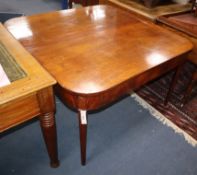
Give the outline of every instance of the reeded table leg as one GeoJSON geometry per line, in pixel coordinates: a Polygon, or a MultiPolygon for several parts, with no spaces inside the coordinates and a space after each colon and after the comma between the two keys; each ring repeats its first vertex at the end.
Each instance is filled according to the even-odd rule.
{"type": "Polygon", "coordinates": [[[54,113],[55,110],[54,99],[52,88],[46,88],[46,89],[39,91],[38,96],[39,103],[41,112],[41,116],[39,117],[40,121],[40,123],[43,135],[47,149],[50,159],[50,163],[51,167],[55,167],[54,168],[59,166],[58,154],[57,149],[57,140],[56,127],[54,113]]]}
{"type": "Polygon", "coordinates": [[[87,136],[87,112],[83,110],[79,110],[79,127],[80,141],[81,157],[81,164],[84,165],[86,164],[86,152],[87,136]]]}

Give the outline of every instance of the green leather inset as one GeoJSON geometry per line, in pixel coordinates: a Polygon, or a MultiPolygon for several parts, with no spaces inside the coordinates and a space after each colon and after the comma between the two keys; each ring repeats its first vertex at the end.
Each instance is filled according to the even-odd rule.
{"type": "Polygon", "coordinates": [[[26,77],[27,74],[24,71],[19,65],[14,58],[8,51],[1,41],[0,42],[0,63],[2,66],[10,81],[12,82],[23,78],[26,77]]]}

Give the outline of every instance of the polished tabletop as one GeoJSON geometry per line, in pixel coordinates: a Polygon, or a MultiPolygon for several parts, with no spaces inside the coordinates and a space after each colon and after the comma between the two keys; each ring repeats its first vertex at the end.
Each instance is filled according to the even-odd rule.
{"type": "Polygon", "coordinates": [[[180,55],[191,50],[192,44],[187,40],[169,31],[165,30],[160,27],[136,17],[131,13],[115,8],[108,6],[93,6],[91,7],[67,10],[11,19],[4,24],[7,28],[22,44],[55,78],[60,85],[65,89],[74,93],[87,95],[105,91],[146,71],[151,69],[180,55]]]}

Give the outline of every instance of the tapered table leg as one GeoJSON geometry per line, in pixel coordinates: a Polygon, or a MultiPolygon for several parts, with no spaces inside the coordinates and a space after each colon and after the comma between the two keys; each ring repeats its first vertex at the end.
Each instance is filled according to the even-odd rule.
{"type": "Polygon", "coordinates": [[[166,97],[164,101],[164,105],[167,105],[168,102],[171,94],[176,84],[181,71],[183,67],[183,64],[181,64],[181,65],[177,67],[173,75],[172,79],[170,83],[170,86],[167,93],[166,97]]]}
{"type": "Polygon", "coordinates": [[[86,153],[87,137],[87,112],[82,110],[79,110],[79,127],[80,141],[81,157],[81,164],[84,165],[86,164],[86,153]]]}
{"type": "Polygon", "coordinates": [[[182,105],[186,104],[187,101],[190,94],[192,90],[192,88],[196,82],[197,78],[197,71],[195,72],[194,72],[190,81],[186,90],[183,98],[183,102],[182,105]]]}
{"type": "Polygon", "coordinates": [[[39,91],[38,96],[37,94],[38,98],[41,112],[41,114],[39,118],[42,131],[45,142],[50,160],[50,166],[54,168],[59,166],[58,154],[57,147],[57,140],[56,127],[54,113],[55,110],[54,99],[52,88],[46,88],[46,89],[39,91]]]}
{"type": "Polygon", "coordinates": [[[50,163],[51,167],[55,168],[59,166],[59,163],[57,149],[57,142],[56,127],[55,123],[54,114],[52,113],[46,113],[48,114],[44,114],[38,119],[40,119],[40,123],[43,135],[47,149],[49,157],[50,157],[50,163]]]}

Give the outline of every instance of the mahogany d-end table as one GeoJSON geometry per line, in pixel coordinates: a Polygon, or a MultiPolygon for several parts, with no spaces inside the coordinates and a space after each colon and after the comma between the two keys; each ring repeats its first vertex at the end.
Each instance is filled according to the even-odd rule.
{"type": "Polygon", "coordinates": [[[147,82],[171,70],[176,68],[184,62],[188,53],[192,49],[192,45],[188,40],[147,21],[144,21],[130,13],[110,6],[92,6],[84,8],[67,10],[17,18],[7,21],[5,25],[12,35],[21,42],[24,47],[46,68],[57,81],[58,85],[56,91],[64,102],[72,108],[77,109],[79,116],[80,139],[81,149],[81,160],[83,166],[86,161],[86,149],[87,119],[87,111],[98,109],[105,106],[145,84],[147,82]]]}
{"type": "Polygon", "coordinates": [[[0,73],[0,133],[31,119],[35,117],[39,116],[40,123],[43,135],[46,145],[50,160],[51,167],[57,167],[59,164],[57,150],[57,140],[54,113],[55,108],[53,91],[52,87],[56,82],[40,65],[21,45],[18,41],[16,41],[13,37],[4,27],[0,22],[0,64],[1,68],[0,73]]]}

